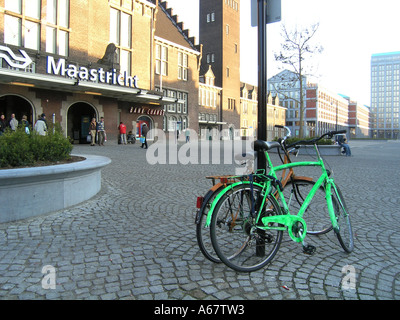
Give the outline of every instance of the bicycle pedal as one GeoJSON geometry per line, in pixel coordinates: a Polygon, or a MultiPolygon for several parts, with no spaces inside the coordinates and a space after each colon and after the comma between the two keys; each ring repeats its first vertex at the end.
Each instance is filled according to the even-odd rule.
{"type": "Polygon", "coordinates": [[[303,251],[305,254],[312,255],[316,252],[316,247],[312,245],[307,245],[303,246],[303,251]]]}

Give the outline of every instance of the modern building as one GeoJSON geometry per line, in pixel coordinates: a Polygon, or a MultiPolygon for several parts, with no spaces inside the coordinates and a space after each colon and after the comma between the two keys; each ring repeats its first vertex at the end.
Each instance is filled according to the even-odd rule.
{"type": "Polygon", "coordinates": [[[108,140],[117,140],[117,128],[120,121],[124,122],[129,129],[140,135],[143,123],[147,123],[150,128],[163,128],[167,131],[190,126],[198,130],[198,116],[197,111],[199,68],[201,54],[194,45],[194,41],[165,5],[157,0],[152,1],[138,0],[81,1],[61,0],[0,0],[0,114],[4,114],[8,120],[14,112],[18,121],[26,114],[30,123],[34,123],[39,115],[45,113],[48,121],[59,123],[66,134],[77,143],[86,141],[90,119],[104,117],[108,140]]]}
{"type": "Polygon", "coordinates": [[[351,100],[350,97],[344,96],[343,97],[348,100],[349,106],[349,112],[348,117],[349,129],[348,136],[351,140],[351,138],[369,138],[371,134],[372,123],[371,122],[371,114],[370,109],[368,106],[360,104],[356,101],[351,100]]]}
{"type": "MultiPolygon", "coordinates": [[[[306,136],[317,136],[331,130],[348,130],[348,138],[362,138],[369,137],[371,125],[371,116],[369,107],[359,104],[348,97],[340,94],[335,93],[319,84],[309,82],[307,77],[303,77],[303,94],[305,107],[304,116],[304,131],[306,136]]],[[[291,71],[284,70],[268,80],[268,88],[274,94],[278,94],[281,106],[287,107],[286,118],[286,125],[291,128],[293,134],[298,135],[300,126],[300,88],[299,81],[293,76],[291,71]]]]}
{"type": "Polygon", "coordinates": [[[209,69],[209,65],[211,65],[215,78],[215,85],[223,89],[221,92],[221,113],[219,122],[224,123],[219,129],[228,129],[223,131],[228,133],[227,139],[232,139],[239,138],[240,132],[240,25],[240,0],[199,0],[200,11],[199,22],[199,41],[203,47],[203,58],[201,64],[200,75],[204,75],[209,69]]]}
{"type": "Polygon", "coordinates": [[[400,118],[399,116],[400,80],[400,52],[393,52],[391,53],[385,53],[373,54],[371,58],[371,112],[373,119],[372,137],[377,138],[388,138],[399,139],[399,122],[400,118]]]}

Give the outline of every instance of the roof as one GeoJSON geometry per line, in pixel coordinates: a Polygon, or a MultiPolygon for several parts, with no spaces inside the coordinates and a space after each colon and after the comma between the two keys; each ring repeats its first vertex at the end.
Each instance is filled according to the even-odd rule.
{"type": "Polygon", "coordinates": [[[168,5],[166,1],[162,1],[164,2],[159,2],[159,4],[156,16],[156,21],[155,36],[159,37],[189,49],[198,51],[195,45],[195,37],[189,37],[189,30],[184,29],[183,22],[178,22],[178,16],[173,14],[172,8],[167,8],[168,5]]]}

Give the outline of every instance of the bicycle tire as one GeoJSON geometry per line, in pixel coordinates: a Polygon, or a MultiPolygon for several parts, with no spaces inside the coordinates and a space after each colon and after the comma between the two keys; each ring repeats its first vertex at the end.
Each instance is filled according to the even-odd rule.
{"type": "Polygon", "coordinates": [[[354,244],[353,233],[350,218],[344,198],[338,186],[336,186],[337,193],[333,187],[332,189],[332,202],[334,210],[337,223],[337,228],[335,228],[335,232],[339,241],[340,245],[341,245],[345,252],[350,253],[354,250],[354,244]]]}
{"type": "MultiPolygon", "coordinates": [[[[255,205],[256,212],[263,197],[263,189],[257,185],[241,184],[234,187],[223,196],[218,202],[212,216],[210,228],[212,244],[216,253],[222,262],[234,270],[240,272],[250,272],[258,270],[267,265],[272,260],[279,249],[283,234],[283,230],[262,230],[258,229],[254,218],[252,214],[252,206],[255,205]]],[[[275,199],[270,194],[261,212],[261,217],[281,214],[280,208],[275,199]]],[[[262,225],[261,218],[258,223],[262,225]]]]}
{"type": "MultiPolygon", "coordinates": [[[[322,185],[317,191],[305,212],[303,216],[307,224],[307,235],[320,235],[328,233],[333,229],[326,203],[326,193],[324,188],[322,185]]],[[[283,192],[285,199],[288,203],[290,214],[297,214],[306,197],[315,184],[314,181],[299,179],[289,180],[285,186],[283,192]]]]}
{"type": "Polygon", "coordinates": [[[221,261],[215,252],[212,245],[210,234],[210,227],[206,228],[205,225],[207,215],[213,201],[218,194],[224,187],[222,184],[217,190],[211,189],[208,191],[204,197],[203,203],[196,216],[196,236],[198,245],[200,250],[205,257],[209,260],[215,263],[221,263],[221,261]]]}

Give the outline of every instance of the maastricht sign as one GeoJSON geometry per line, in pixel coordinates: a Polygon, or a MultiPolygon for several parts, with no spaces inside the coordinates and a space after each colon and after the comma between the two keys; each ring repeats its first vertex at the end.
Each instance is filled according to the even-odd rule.
{"type": "Polygon", "coordinates": [[[118,73],[116,69],[112,69],[111,71],[106,71],[102,68],[92,69],[82,66],[77,66],[73,64],[67,64],[65,59],[61,58],[56,62],[53,56],[47,56],[47,73],[56,75],[65,76],[74,79],[85,81],[97,82],[102,83],[121,86],[137,88],[138,76],[129,76],[126,71],[122,74],[118,73]]]}
{"type": "MultiPolygon", "coordinates": [[[[118,73],[116,69],[112,69],[111,71],[107,71],[100,67],[96,69],[82,66],[77,66],[73,64],[67,64],[66,59],[60,58],[57,62],[53,56],[47,56],[47,73],[67,77],[78,80],[94,82],[120,86],[138,88],[138,78],[136,75],[132,77],[125,72],[122,74],[118,73]]],[[[10,67],[16,69],[25,69],[29,67],[33,61],[25,51],[21,49],[19,50],[20,55],[16,54],[8,47],[0,45],[0,58],[7,62],[10,67]]]]}

